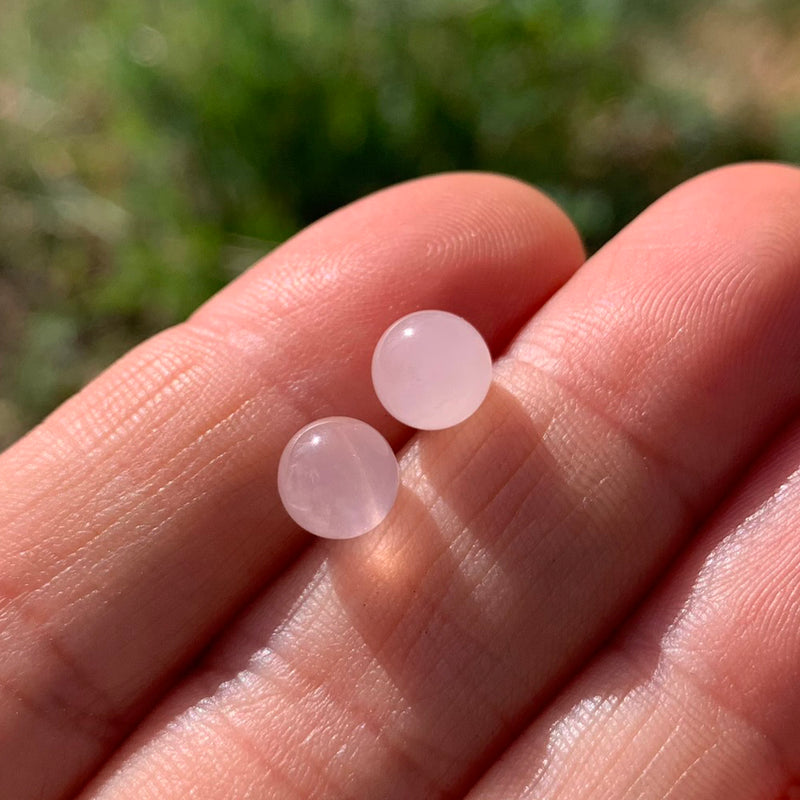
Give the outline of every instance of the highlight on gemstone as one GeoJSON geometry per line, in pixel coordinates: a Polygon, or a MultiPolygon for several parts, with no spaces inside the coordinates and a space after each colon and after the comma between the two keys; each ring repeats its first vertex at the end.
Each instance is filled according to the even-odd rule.
{"type": "Polygon", "coordinates": [[[492,361],[488,347],[478,331],[466,320],[454,314],[438,310],[422,310],[405,316],[394,323],[384,332],[375,349],[372,361],[372,379],[377,396],[388,412],[395,418],[412,427],[424,430],[433,430],[451,427],[465,420],[477,410],[487,395],[492,379],[492,361]]]}
{"type": "Polygon", "coordinates": [[[325,538],[344,539],[356,537],[373,529],[385,519],[394,504],[399,489],[399,468],[394,452],[383,436],[366,422],[347,417],[327,417],[310,423],[297,432],[287,444],[281,456],[278,469],[278,491],[284,506],[294,521],[311,533],[325,538]]]}

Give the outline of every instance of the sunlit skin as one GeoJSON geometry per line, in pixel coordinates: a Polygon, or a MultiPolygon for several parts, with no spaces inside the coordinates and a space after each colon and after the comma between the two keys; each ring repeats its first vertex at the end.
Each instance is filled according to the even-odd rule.
{"type": "Polygon", "coordinates": [[[0,458],[0,796],[5,800],[261,800],[552,799],[796,800],[800,791],[800,170],[763,164],[724,168],[681,185],[641,215],[587,262],[573,225],[549,199],[526,185],[494,175],[448,175],[405,184],[358,202],[314,225],[262,260],[185,322],[135,349],[0,458]],[[281,450],[294,432],[316,417],[355,416],[378,428],[400,453],[402,485],[393,511],[376,531],[349,541],[318,541],[292,523],[277,498],[276,473],[281,450]],[[420,307],[446,309],[473,322],[496,357],[492,389],[477,413],[453,429],[412,434],[384,413],[369,383],[372,348],[389,323],[420,307]]]}

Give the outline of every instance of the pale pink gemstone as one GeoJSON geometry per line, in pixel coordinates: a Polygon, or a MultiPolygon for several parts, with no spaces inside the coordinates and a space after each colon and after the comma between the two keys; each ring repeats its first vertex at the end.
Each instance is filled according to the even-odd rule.
{"type": "Polygon", "coordinates": [[[278,469],[278,488],[281,499],[288,513],[301,527],[318,536],[337,539],[352,538],[370,531],[386,518],[394,503],[399,487],[398,463],[391,447],[380,433],[365,422],[347,417],[328,417],[310,423],[295,434],[283,450],[278,469]]]}
{"type": "Polygon", "coordinates": [[[440,310],[424,310],[407,315],[389,327],[378,342],[372,359],[372,379],[378,398],[389,413],[402,422],[417,429],[432,430],[450,427],[461,422],[473,414],[485,399],[492,380],[492,363],[489,349],[478,331],[461,317],[440,310]]]}

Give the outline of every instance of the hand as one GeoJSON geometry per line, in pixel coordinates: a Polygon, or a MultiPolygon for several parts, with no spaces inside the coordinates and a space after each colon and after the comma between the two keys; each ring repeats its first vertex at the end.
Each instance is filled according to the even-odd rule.
{"type": "Polygon", "coordinates": [[[661,199],[583,266],[580,240],[562,213],[542,195],[517,182],[493,176],[456,175],[419,180],[372,196],[321,221],[270,255],[182,324],[134,350],[0,458],[0,796],[5,800],[233,800],[273,798],[308,800],[696,798],[773,800],[788,791],[800,768],[800,248],[800,171],[778,165],[745,165],[701,176],[661,199]],[[402,492],[385,525],[358,540],[316,541],[290,523],[276,496],[276,466],[283,444],[305,423],[330,413],[356,416],[378,427],[402,451],[402,492]],[[498,358],[493,389],[480,411],[456,429],[413,435],[382,413],[368,378],[371,349],[387,324],[416,308],[442,308],[464,315],[482,331],[498,358]]]}

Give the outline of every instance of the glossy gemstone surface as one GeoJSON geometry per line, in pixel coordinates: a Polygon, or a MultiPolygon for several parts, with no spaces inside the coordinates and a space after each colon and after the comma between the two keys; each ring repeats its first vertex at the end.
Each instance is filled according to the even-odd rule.
{"type": "Polygon", "coordinates": [[[302,527],[312,533],[325,538],[344,539],[356,537],[373,529],[387,516],[395,501],[399,485],[399,471],[396,458],[389,444],[379,432],[365,422],[347,417],[328,417],[310,423],[295,434],[286,446],[280,459],[278,471],[278,488],[281,499],[289,515],[302,527]]]}
{"type": "Polygon", "coordinates": [[[469,322],[452,313],[436,310],[424,310],[407,315],[389,327],[378,342],[372,359],[372,375],[375,391],[386,410],[397,419],[412,427],[425,430],[443,429],[456,425],[472,415],[485,399],[492,380],[492,363],[489,349],[480,334],[469,322]]]}

